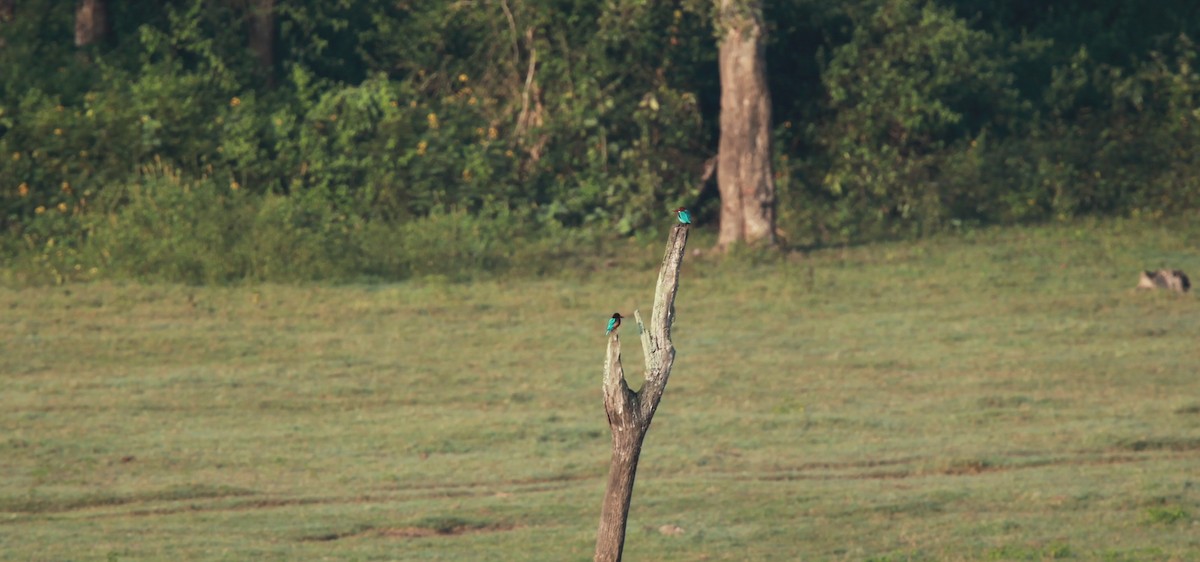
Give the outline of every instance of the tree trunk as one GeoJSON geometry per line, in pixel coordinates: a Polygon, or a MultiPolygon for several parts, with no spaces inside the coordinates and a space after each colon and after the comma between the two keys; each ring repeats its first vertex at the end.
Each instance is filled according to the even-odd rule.
{"type": "Polygon", "coordinates": [[[603,380],[604,404],[613,438],[609,478],[603,503],[594,559],[598,562],[615,562],[621,560],[636,471],[642,445],[670,375],[675,353],[670,337],[670,330],[674,320],[674,301],[678,286],[678,278],[688,234],[688,225],[675,225],[659,272],[649,330],[644,324],[639,311],[633,312],[641,338],[645,364],[644,384],[638,393],[630,390],[624,378],[618,334],[615,330],[609,338],[603,380]]]}
{"type": "Polygon", "coordinates": [[[274,5],[276,0],[254,0],[250,5],[250,23],[248,41],[249,48],[253,53],[259,69],[266,78],[268,85],[273,84],[275,59],[274,49],[276,37],[274,5]]]}
{"type": "Polygon", "coordinates": [[[720,225],[718,247],[724,249],[737,242],[775,244],[775,191],[771,161],[771,113],[770,96],[766,80],[764,51],[765,33],[760,0],[717,0],[719,12],[718,23],[720,33],[719,62],[721,93],[719,160],[717,173],[721,202],[720,225]]]}
{"type": "Polygon", "coordinates": [[[78,0],[75,16],[75,34],[74,38],[76,47],[83,47],[95,44],[103,40],[108,36],[110,28],[106,0],[78,0]]]}
{"type": "MultiPolygon", "coordinates": [[[[15,0],[0,0],[0,24],[4,24],[12,21],[15,17],[15,0]]],[[[6,46],[6,42],[5,38],[0,37],[0,49],[2,49],[6,46]]]]}

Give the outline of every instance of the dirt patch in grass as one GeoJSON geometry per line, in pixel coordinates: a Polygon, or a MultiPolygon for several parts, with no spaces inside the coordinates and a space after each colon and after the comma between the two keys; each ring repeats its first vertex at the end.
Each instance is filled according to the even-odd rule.
{"type": "Polygon", "coordinates": [[[417,522],[413,525],[381,528],[366,526],[359,526],[346,530],[312,534],[301,537],[302,542],[322,542],[354,538],[366,538],[375,537],[405,539],[411,539],[431,537],[448,537],[482,533],[510,531],[516,529],[517,525],[495,522],[475,521],[451,517],[445,518],[433,518],[417,522]]]}

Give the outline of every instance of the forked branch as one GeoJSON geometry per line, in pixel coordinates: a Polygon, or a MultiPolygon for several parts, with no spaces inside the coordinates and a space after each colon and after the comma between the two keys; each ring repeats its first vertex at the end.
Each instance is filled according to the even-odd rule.
{"type": "Polygon", "coordinates": [[[603,378],[604,403],[613,437],[613,446],[609,479],[603,504],[594,561],[615,562],[621,559],[628,515],[638,460],[643,441],[666,386],[676,353],[670,336],[674,315],[674,303],[679,284],[679,275],[688,234],[687,225],[678,225],[673,228],[659,273],[649,327],[645,326],[640,311],[635,310],[634,315],[641,337],[645,363],[644,383],[638,392],[631,391],[625,380],[621,360],[619,335],[614,331],[609,338],[603,378]]]}

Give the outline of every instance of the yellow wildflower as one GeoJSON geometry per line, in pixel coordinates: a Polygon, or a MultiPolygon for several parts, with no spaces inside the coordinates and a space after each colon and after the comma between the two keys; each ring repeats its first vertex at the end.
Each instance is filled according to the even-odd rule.
{"type": "Polygon", "coordinates": [[[417,154],[422,156],[426,154],[427,146],[427,142],[424,140],[420,140],[417,146],[417,154]]]}
{"type": "Polygon", "coordinates": [[[21,157],[21,156],[20,152],[13,152],[12,155],[12,160],[15,161],[19,161],[21,157]]]}
{"type": "Polygon", "coordinates": [[[463,73],[458,76],[458,80],[461,82],[467,82],[469,78],[467,74],[463,73]]]}
{"type": "Polygon", "coordinates": [[[18,187],[18,194],[22,197],[28,196],[29,192],[29,187],[26,182],[22,182],[18,187]]]}
{"type": "Polygon", "coordinates": [[[43,206],[39,206],[35,208],[35,213],[40,215],[44,213],[45,211],[45,207],[43,206]]]}
{"type": "Polygon", "coordinates": [[[391,107],[396,108],[394,107],[398,107],[398,101],[394,100],[393,99],[390,103],[391,107]]]}
{"type": "Polygon", "coordinates": [[[230,100],[230,106],[232,107],[236,107],[240,106],[241,102],[240,98],[236,96],[230,100]]]}
{"type": "Polygon", "coordinates": [[[240,184],[235,180],[234,180],[230,182],[230,188],[231,190],[236,191],[240,189],[240,184]]]}
{"type": "Polygon", "coordinates": [[[514,158],[514,152],[511,150],[506,150],[505,153],[506,157],[512,158],[513,156],[514,158]]]}
{"type": "Polygon", "coordinates": [[[498,132],[497,128],[493,126],[488,128],[488,138],[494,140],[498,138],[498,132]]]}
{"type": "Polygon", "coordinates": [[[62,213],[66,213],[68,209],[68,205],[64,202],[60,202],[57,206],[57,209],[62,213]]]}
{"type": "Polygon", "coordinates": [[[438,129],[439,126],[437,114],[432,112],[427,115],[427,119],[429,128],[434,129],[438,129]]]}
{"type": "Polygon", "coordinates": [[[65,193],[71,193],[72,191],[71,185],[67,182],[63,181],[61,185],[61,190],[65,193]]]}
{"type": "Polygon", "coordinates": [[[468,105],[474,106],[477,102],[477,98],[473,96],[468,99],[468,105]]]}
{"type": "Polygon", "coordinates": [[[56,136],[60,136],[63,134],[63,130],[60,128],[55,128],[52,133],[56,136]]]}
{"type": "Polygon", "coordinates": [[[477,135],[483,136],[484,132],[485,131],[481,128],[476,128],[476,130],[475,130],[477,135]]]}
{"type": "Polygon", "coordinates": [[[472,174],[470,170],[464,169],[461,174],[464,181],[470,181],[472,178],[472,174]]]}

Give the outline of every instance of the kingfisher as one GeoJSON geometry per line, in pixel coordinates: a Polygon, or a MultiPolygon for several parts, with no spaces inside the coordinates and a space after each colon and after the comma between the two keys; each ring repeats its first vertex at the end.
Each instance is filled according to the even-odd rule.
{"type": "Polygon", "coordinates": [[[677,216],[680,223],[686,225],[691,225],[691,215],[689,211],[684,207],[679,207],[673,211],[677,216]]]}
{"type": "Polygon", "coordinates": [[[606,336],[608,336],[615,330],[619,327],[621,323],[622,317],[619,312],[615,312],[609,320],[607,325],[606,332],[606,336]]]}

